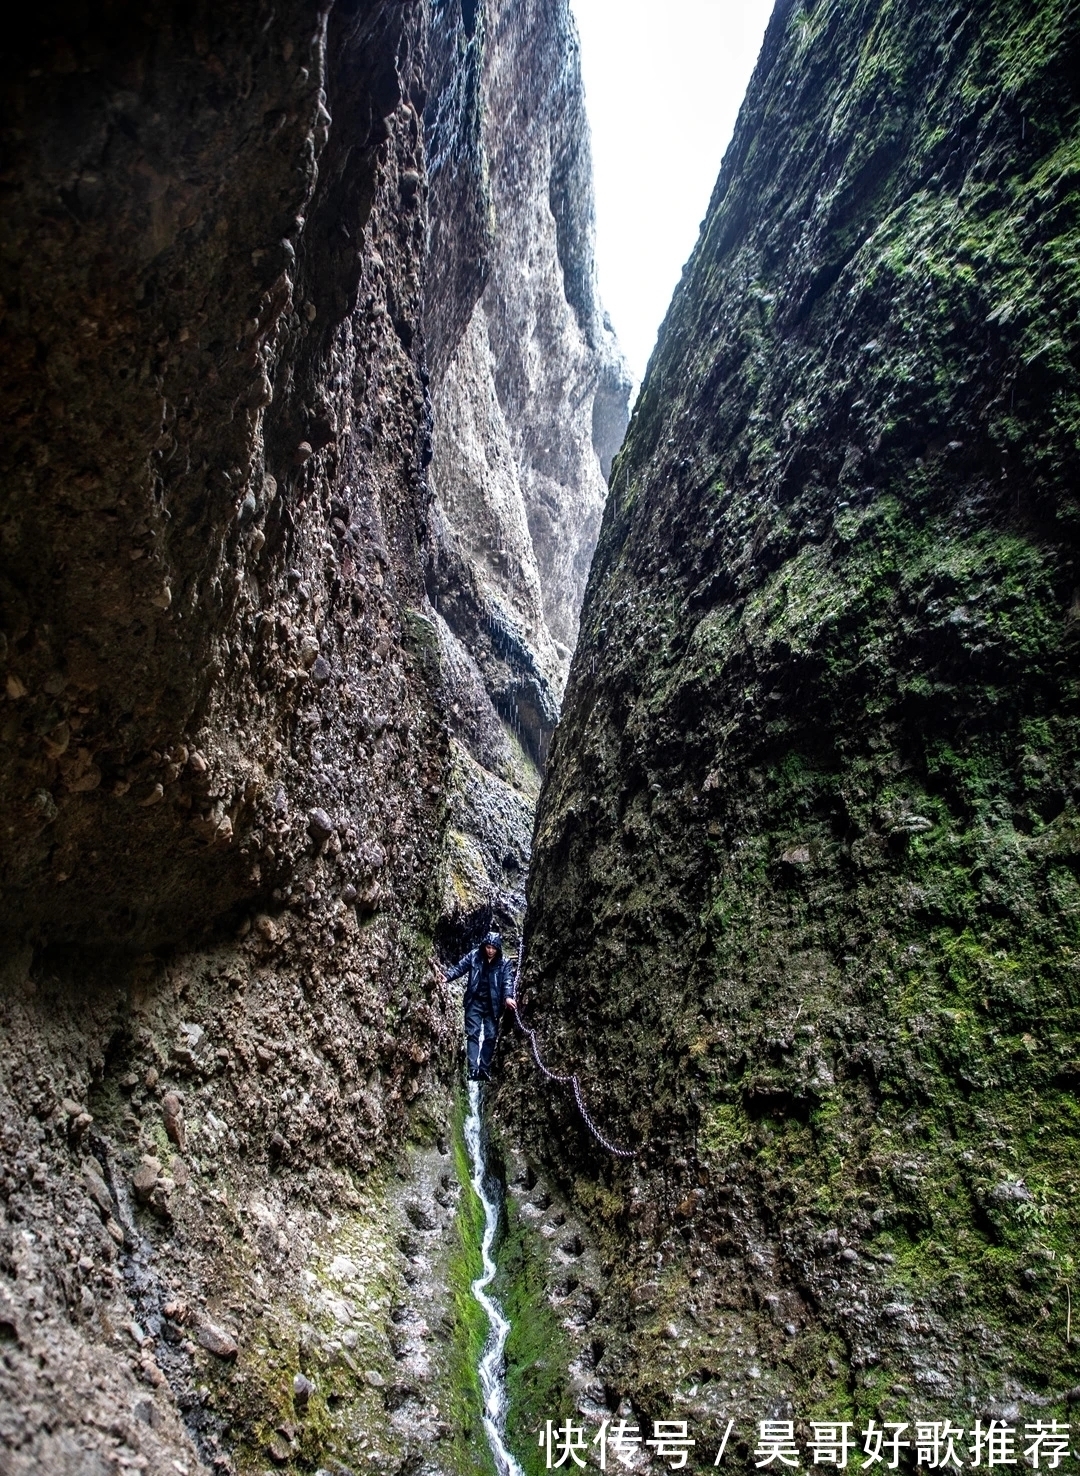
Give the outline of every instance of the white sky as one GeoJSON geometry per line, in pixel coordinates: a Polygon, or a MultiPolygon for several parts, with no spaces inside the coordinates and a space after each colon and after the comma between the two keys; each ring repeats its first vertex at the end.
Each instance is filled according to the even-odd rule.
{"type": "Polygon", "coordinates": [[[772,0],[570,0],[581,36],[583,74],[592,135],[597,213],[597,262],[600,291],[637,383],[641,379],[672,294],[692,250],[771,14],[772,0]]]}

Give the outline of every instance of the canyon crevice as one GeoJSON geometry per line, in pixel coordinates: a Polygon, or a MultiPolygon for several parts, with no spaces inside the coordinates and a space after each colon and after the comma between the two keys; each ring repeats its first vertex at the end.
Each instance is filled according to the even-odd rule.
{"type": "Polygon", "coordinates": [[[476,1369],[486,1330],[473,1296],[483,1222],[464,1145],[460,1000],[439,969],[494,922],[515,946],[529,895],[522,996],[544,1054],[633,1161],[606,1155],[565,1085],[541,1079],[519,1035],[500,1046],[499,1082],[484,1094],[487,1163],[506,1186],[493,1291],[509,1317],[506,1440],[532,1476],[545,1420],[687,1420],[699,1440],[688,1466],[705,1470],[730,1419],[726,1469],[754,1471],[757,1421],[905,1422],[1073,1419],[1080,1383],[1071,1313],[1077,1263],[1078,662],[1078,22],[1074,4],[779,1],[708,210],[627,428],[628,375],[596,290],[588,132],[569,0],[303,0],[145,5],[46,5],[20,15],[0,61],[0,472],[0,937],[0,1456],[5,1476],[165,1473],[451,1476],[488,1468],[476,1369]]]}

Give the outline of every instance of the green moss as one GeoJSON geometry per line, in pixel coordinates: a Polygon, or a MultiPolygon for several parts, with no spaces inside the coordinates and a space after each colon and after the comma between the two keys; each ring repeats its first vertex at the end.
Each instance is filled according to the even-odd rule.
{"type": "Polygon", "coordinates": [[[528,1476],[538,1476],[544,1469],[544,1460],[537,1436],[548,1418],[558,1422],[573,1414],[575,1407],[568,1380],[569,1348],[566,1336],[548,1300],[545,1256],[535,1237],[535,1232],[510,1203],[506,1225],[499,1249],[495,1292],[511,1325],[506,1349],[509,1408],[507,1427],[508,1444],[528,1476]]]}
{"type": "Polygon", "coordinates": [[[718,1102],[710,1105],[704,1112],[698,1135],[698,1148],[704,1155],[724,1163],[742,1147],[747,1131],[746,1119],[736,1106],[730,1103],[718,1102]]]}

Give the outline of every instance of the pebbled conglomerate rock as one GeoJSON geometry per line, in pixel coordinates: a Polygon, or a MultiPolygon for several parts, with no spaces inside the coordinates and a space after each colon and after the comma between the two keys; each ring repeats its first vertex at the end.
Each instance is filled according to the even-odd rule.
{"type": "MultiPolygon", "coordinates": [[[[1078,875],[1077,350],[1077,17],[1060,6],[800,3],[780,0],[706,219],[661,334],[612,482],[562,719],[540,804],[530,896],[529,986],[550,1059],[575,1065],[604,1130],[641,1150],[632,1169],[604,1160],[558,1093],[539,1109],[524,1075],[513,1094],[531,1135],[605,1243],[611,1282],[596,1324],[603,1383],[645,1416],[736,1417],[745,1436],[758,1418],[915,1419],[1063,1418],[1080,1368],[1066,1333],[1076,1245],[1080,1144],[1075,1113],[1078,875]]],[[[728,1463],[753,1466],[744,1442],[728,1463]]]]}
{"type": "Polygon", "coordinates": [[[402,183],[422,161],[418,15],[394,5],[318,12],[299,4],[275,13],[255,45],[231,11],[210,20],[113,12],[97,26],[44,19],[5,57],[4,126],[8,156],[2,253],[5,501],[2,529],[5,838],[2,873],[4,926],[44,942],[144,946],[172,942],[248,899],[288,886],[309,842],[300,815],[315,808],[333,817],[346,851],[385,831],[379,797],[398,794],[390,771],[414,765],[413,829],[428,832],[439,809],[424,788],[441,777],[442,747],[426,679],[414,680],[402,655],[403,612],[424,602],[419,550],[426,515],[424,393],[418,331],[425,234],[422,204],[402,183]],[[358,741],[367,747],[363,765],[341,763],[358,741]]]}

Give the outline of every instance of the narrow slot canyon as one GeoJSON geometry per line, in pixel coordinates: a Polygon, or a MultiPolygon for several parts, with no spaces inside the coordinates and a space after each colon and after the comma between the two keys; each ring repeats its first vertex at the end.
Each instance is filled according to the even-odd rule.
{"type": "MultiPolygon", "coordinates": [[[[571,0],[279,0],[46,2],[13,20],[0,61],[0,470],[0,1471],[5,1476],[362,1476],[537,1476],[546,1469],[1070,1468],[1080,1447],[1078,1013],[1080,947],[1078,449],[1080,414],[1080,17],[1071,3],[777,0],[735,131],[638,393],[597,283],[593,164],[571,0]],[[493,930],[516,984],[487,1081],[467,1080],[461,979],[446,975],[493,930]]],[[[680,150],[679,98],[641,98],[680,150]]]]}

